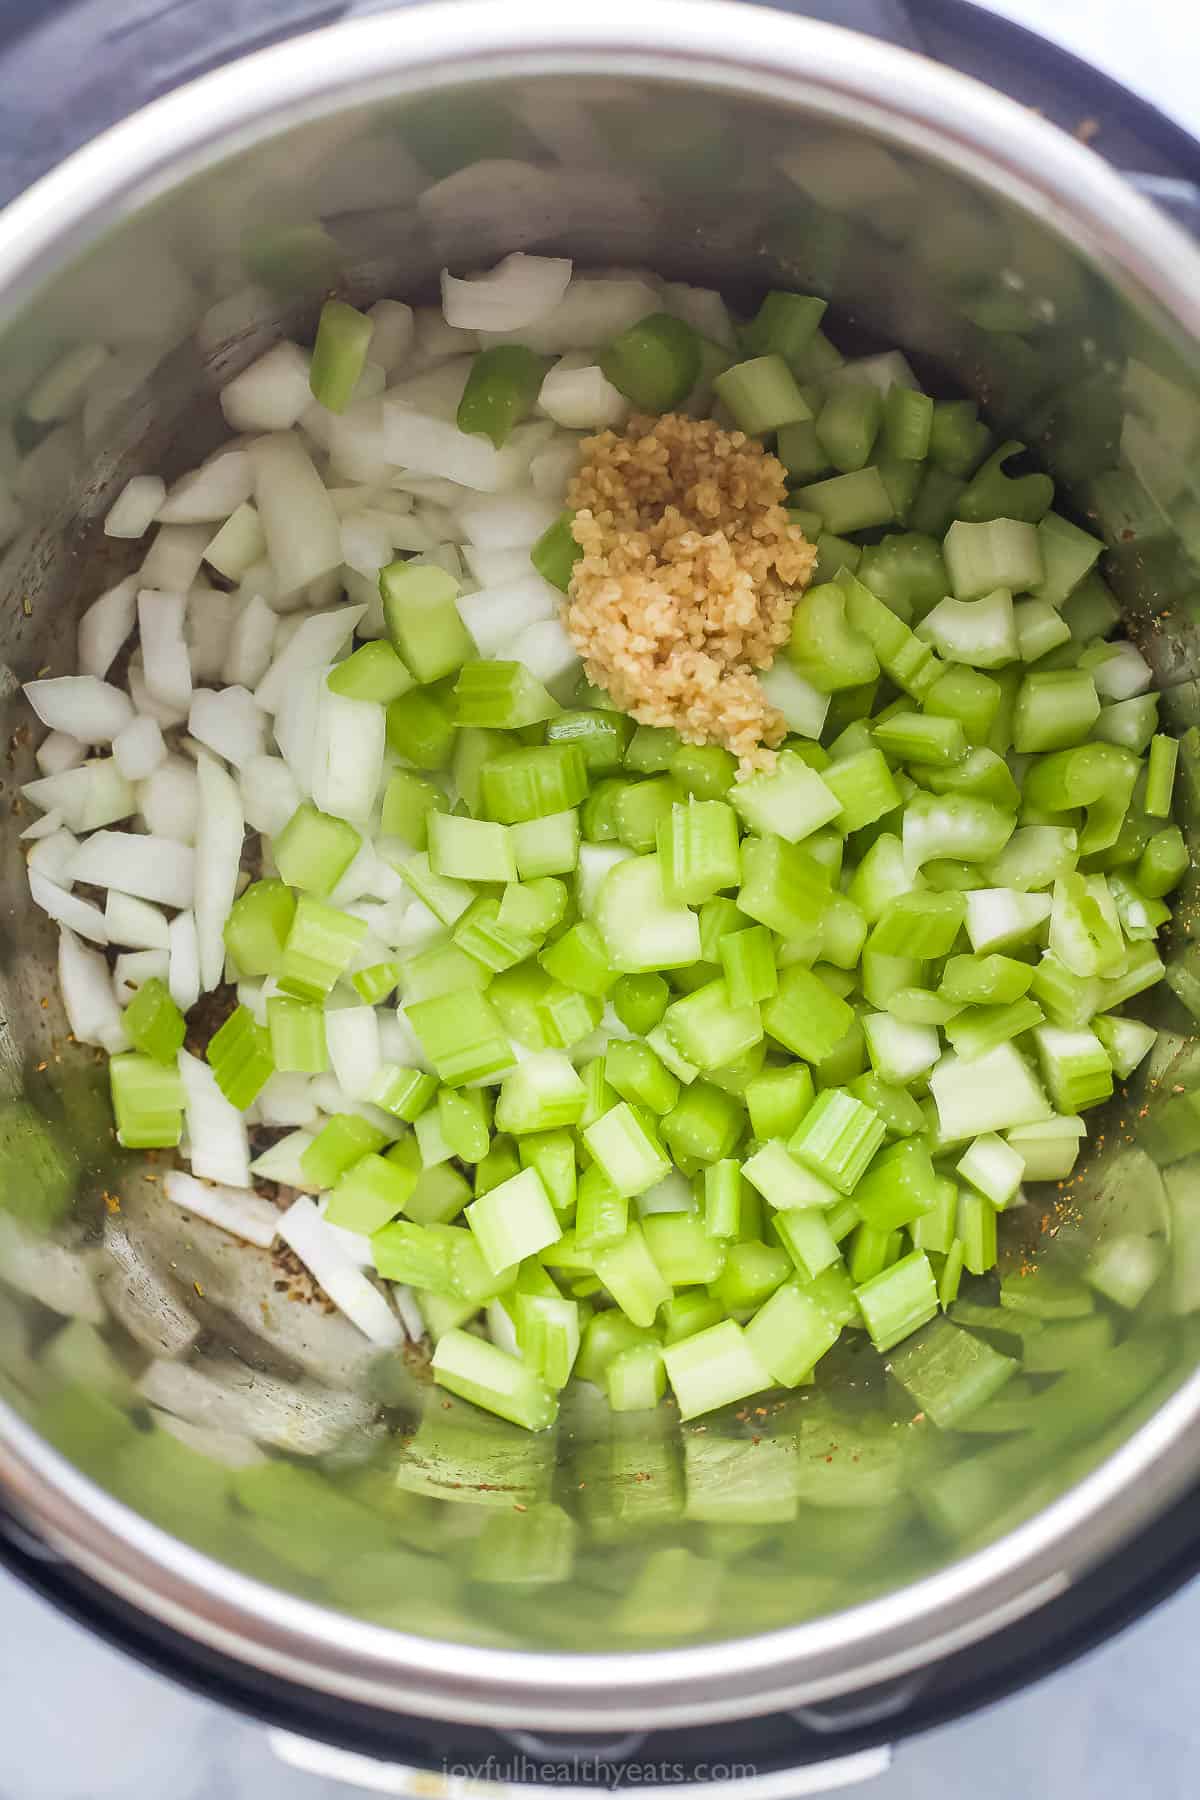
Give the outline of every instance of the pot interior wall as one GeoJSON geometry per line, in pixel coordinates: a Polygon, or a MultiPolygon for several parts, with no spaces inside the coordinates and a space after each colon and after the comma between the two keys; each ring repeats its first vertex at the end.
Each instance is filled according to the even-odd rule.
{"type": "MultiPolygon", "coordinates": [[[[439,268],[475,269],[516,248],[562,251],[595,268],[641,268],[718,287],[747,309],[772,285],[828,295],[830,331],[847,350],[902,344],[934,391],[976,394],[995,426],[1031,445],[1108,548],[1104,569],[1164,690],[1163,715],[1181,729],[1197,714],[1200,405],[1184,352],[1051,229],[957,172],[858,129],[703,88],[548,77],[401,99],[294,127],[152,201],[49,281],[0,341],[0,475],[16,497],[0,577],[0,647],[6,663],[0,1070],[0,1338],[6,1401],[97,1482],[179,1537],[279,1587],[418,1634],[529,1648],[630,1649],[755,1632],[839,1609],[946,1564],[1045,1506],[1113,1449],[1194,1368],[1200,1288],[1200,1105],[1191,1013],[1190,890],[1167,951],[1171,979],[1143,1004],[1165,1035],[1068,1191],[1039,1191],[1002,1223],[1006,1258],[1079,1260],[1099,1237],[1129,1230],[1170,1241],[1168,1270],[1102,1367],[1044,1381],[1028,1430],[986,1438],[923,1429],[869,1350],[838,1351],[816,1382],[765,1407],[680,1429],[672,1410],[623,1418],[577,1397],[553,1433],[530,1438],[430,1389],[416,1358],[380,1357],[278,1262],[166,1207],[154,1185],[163,1168],[115,1152],[102,1059],[69,1043],[55,987],[55,937],[26,894],[17,785],[35,773],[18,681],[72,670],[77,613],[144,554],[102,537],[102,516],[129,474],[190,466],[219,436],[218,386],[281,333],[309,330],[322,293],[434,300],[439,268]],[[24,402],[42,370],[80,344],[105,352],[66,419],[35,427],[24,402]],[[188,1425],[144,1405],[136,1383],[154,1358],[215,1373],[224,1401],[179,1400],[188,1425]],[[268,1446],[267,1473],[247,1441],[268,1446]]],[[[995,1304],[988,1280],[970,1298],[995,1304]]]]}

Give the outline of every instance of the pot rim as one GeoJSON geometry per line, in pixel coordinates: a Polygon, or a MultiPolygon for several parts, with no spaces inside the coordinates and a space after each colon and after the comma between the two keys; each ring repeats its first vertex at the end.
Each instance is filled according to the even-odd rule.
{"type": "MultiPolygon", "coordinates": [[[[83,147],[0,214],[0,316],[20,310],[48,278],[122,220],[190,176],[295,124],[387,96],[517,77],[634,75],[769,100],[861,127],[958,170],[1051,226],[1194,361],[1200,345],[1200,251],[1090,151],[1004,96],[924,58],[839,27],[720,0],[605,0],[604,7],[560,9],[551,22],[537,0],[443,0],[326,27],[257,52],[169,93],[83,147]]],[[[975,1641],[1046,1602],[1178,1496],[1200,1464],[1198,1371],[1106,1461],[1048,1508],[992,1544],[918,1582],[834,1615],[748,1638],[646,1652],[565,1655],[491,1648],[423,1638],[346,1617],[230,1570],[154,1526],[79,1473],[5,1403],[0,1405],[0,1483],[15,1511],[68,1560],[106,1588],[188,1637],[259,1670],[370,1706],[454,1722],[570,1731],[708,1723],[796,1706],[883,1681],[975,1641]]]]}

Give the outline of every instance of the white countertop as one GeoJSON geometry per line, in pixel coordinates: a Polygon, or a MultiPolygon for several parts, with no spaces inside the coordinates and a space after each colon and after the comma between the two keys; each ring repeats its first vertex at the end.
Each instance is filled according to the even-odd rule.
{"type": "MultiPolygon", "coordinates": [[[[263,1731],[183,1691],[115,1654],[0,1573],[4,1631],[0,1638],[0,1800],[346,1800],[351,1788],[289,1771],[274,1760],[263,1731]]],[[[1200,1587],[1195,1585],[1105,1647],[1028,1692],[899,1749],[890,1773],[853,1791],[868,1800],[924,1800],[966,1792],[975,1800],[1125,1800],[1144,1794],[1156,1800],[1195,1800],[1200,1752],[1200,1712],[1195,1703],[1195,1645],[1200,1636],[1200,1587]]],[[[987,0],[992,9],[1056,39],[1153,101],[1200,135],[1200,47],[1195,0],[987,0]]]]}

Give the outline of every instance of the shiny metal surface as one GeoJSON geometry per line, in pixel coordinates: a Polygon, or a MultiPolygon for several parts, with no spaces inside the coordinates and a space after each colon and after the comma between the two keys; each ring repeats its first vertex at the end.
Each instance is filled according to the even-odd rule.
{"type": "MultiPolygon", "coordinates": [[[[322,289],[429,299],[439,266],[475,267],[514,247],[561,246],[591,265],[639,265],[750,297],[772,282],[822,290],[851,335],[904,344],[932,375],[977,391],[1002,423],[1019,425],[1110,543],[1108,573],[1183,725],[1194,718],[1200,506],[1187,463],[1200,444],[1200,257],[1181,233],[1086,150],[1000,97],[919,59],[834,29],[761,11],[681,0],[587,9],[548,24],[540,7],[461,4],[371,17],[264,52],[158,102],[69,161],[0,217],[0,407],[16,424],[0,441],[0,473],[14,494],[0,579],[3,656],[16,678],[70,667],[73,617],[119,567],[97,524],[128,473],[194,461],[216,435],[215,388],[282,329],[302,330],[322,289]],[[109,354],[77,411],[38,435],[20,411],[40,370],[79,342],[101,342],[109,354]]],[[[64,1046],[50,986],[51,937],[32,915],[12,845],[3,886],[3,1061],[13,1099],[0,1132],[7,1184],[29,1180],[27,1097],[69,1165],[30,1179],[29,1213],[56,1183],[80,1194],[70,1227],[83,1298],[69,1305],[27,1242],[0,1244],[0,1277],[25,1298],[3,1337],[6,1380],[0,1475],[10,1505],[71,1560],[117,1594],[207,1645],[320,1690],[433,1717],[565,1730],[705,1721],[807,1703],[904,1673],[1044,1603],[1196,1477],[1200,1382],[1187,1314],[1152,1320],[1154,1358],[1144,1392],[958,1546],[891,1546],[885,1567],[837,1585],[802,1568],[764,1583],[755,1613],[732,1584],[702,1643],[666,1620],[599,1655],[540,1641],[529,1616],[461,1616],[438,1589],[369,1607],[329,1591],[240,1512],[205,1515],[136,1442],[109,1460],[64,1412],[40,1355],[54,1309],[121,1321],[123,1356],[163,1346],[222,1373],[252,1369],[257,1403],[284,1388],[287,1417],[338,1423],[318,1448],[346,1468],[379,1454],[377,1403],[419,1414],[419,1378],[371,1366],[351,1328],[312,1310],[262,1304],[273,1270],[208,1229],[165,1218],[144,1181],[112,1160],[98,1073],[64,1046]],[[138,1283],[112,1253],[131,1242],[138,1283]]],[[[1152,1164],[1123,1143],[1088,1185],[1084,1235],[1130,1220],[1161,1230],[1152,1164]]],[[[709,1527],[705,1554],[720,1573],[733,1545],[709,1527]]],[[[581,1415],[611,1473],[623,1451],[581,1415]]],[[[26,779],[27,749],[15,744],[14,779],[26,779]]],[[[1170,1015],[1185,1057],[1188,1019],[1170,1015]]],[[[22,718],[10,697],[4,735],[22,718]]]]}

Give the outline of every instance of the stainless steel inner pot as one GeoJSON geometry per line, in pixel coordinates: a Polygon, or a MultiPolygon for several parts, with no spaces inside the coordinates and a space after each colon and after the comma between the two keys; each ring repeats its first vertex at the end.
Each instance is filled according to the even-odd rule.
{"type": "Polygon", "coordinates": [[[669,1413],[627,1422],[577,1400],[552,1437],[533,1440],[431,1394],[417,1367],[375,1355],[342,1319],[280,1294],[272,1258],[164,1209],[148,1170],[114,1153],[102,1066],[67,1043],[55,990],[53,934],[26,894],[16,786],[33,772],[17,681],[72,669],[77,612],[138,559],[102,537],[99,521],[130,473],[190,466],[219,435],[216,388],[281,333],[309,330],[322,293],[433,299],[440,267],[467,270],[523,247],[710,284],[749,305],[771,284],[824,293],[846,344],[903,344],[928,380],[978,395],[994,421],[1034,446],[1109,549],[1105,571],[1164,689],[1163,714],[1182,729],[1196,716],[1200,590],[1200,254],[1089,151],[999,95],[915,56],[824,25],[749,8],[675,0],[560,9],[462,0],[342,24],[249,57],[159,101],[81,151],[0,217],[0,455],[6,850],[1,931],[0,1481],[11,1513],[104,1587],[198,1643],[315,1690],[438,1719],[570,1729],[739,1718],[860,1688],[948,1653],[1051,1599],[1155,1516],[1200,1467],[1196,1313],[1200,1303],[1200,1111],[1194,1108],[1187,931],[1167,951],[1171,981],[1146,1008],[1165,1033],[1145,1080],[1121,1100],[1081,1181],[1007,1220],[1012,1254],[1076,1258],[1103,1234],[1134,1229],[1170,1239],[1172,1265],[1110,1363],[1075,1377],[1072,1405],[1017,1441],[903,1432],[876,1361],[847,1354],[818,1388],[759,1419],[718,1419],[682,1433],[669,1413]],[[483,1580],[477,1545],[507,1532],[516,1569],[550,1530],[575,1549],[539,1586],[483,1580]],[[24,403],[40,372],[75,347],[82,379],[55,419],[33,424],[24,403]],[[290,1474],[264,1483],[245,1436],[290,1459],[290,1474]]]}

